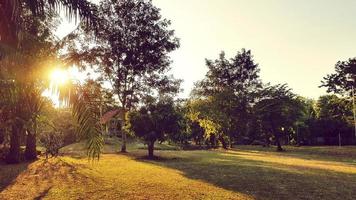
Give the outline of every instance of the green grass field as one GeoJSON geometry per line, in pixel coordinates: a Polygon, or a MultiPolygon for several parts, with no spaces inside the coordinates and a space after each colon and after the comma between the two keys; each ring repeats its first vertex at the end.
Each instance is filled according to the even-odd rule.
{"type": "Polygon", "coordinates": [[[228,151],[220,150],[202,151],[180,151],[169,145],[157,145],[161,150],[154,152],[161,158],[152,162],[144,159],[146,152],[141,144],[134,143],[129,146],[130,154],[115,154],[119,144],[113,141],[107,141],[104,154],[98,162],[88,162],[87,158],[83,157],[83,144],[70,145],[61,151],[66,155],[46,160],[42,158],[35,162],[16,165],[0,165],[0,199],[122,199],[344,199],[356,199],[356,147],[286,147],[287,151],[280,153],[274,152],[274,148],[265,148],[254,146],[240,146],[228,151]]]}

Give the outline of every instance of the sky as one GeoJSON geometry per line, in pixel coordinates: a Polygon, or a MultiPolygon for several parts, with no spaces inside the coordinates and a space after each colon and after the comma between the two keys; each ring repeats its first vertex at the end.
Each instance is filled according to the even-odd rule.
{"type": "MultiPolygon", "coordinates": [[[[232,57],[243,48],[250,49],[261,69],[260,76],[263,82],[269,82],[273,84],[286,83],[291,87],[296,94],[315,99],[326,93],[326,89],[318,87],[323,77],[334,72],[334,66],[337,61],[356,57],[356,0],[350,0],[208,0],[153,0],[153,4],[161,9],[162,16],[172,21],[171,29],[175,30],[176,35],[180,40],[181,45],[179,49],[170,54],[172,59],[172,73],[176,77],[184,80],[182,86],[184,90],[180,97],[188,97],[194,83],[204,78],[207,68],[205,64],[205,58],[216,59],[221,51],[225,51],[227,57],[232,57]]],[[[69,32],[73,24],[64,21],[57,33],[61,36],[69,32]]]]}

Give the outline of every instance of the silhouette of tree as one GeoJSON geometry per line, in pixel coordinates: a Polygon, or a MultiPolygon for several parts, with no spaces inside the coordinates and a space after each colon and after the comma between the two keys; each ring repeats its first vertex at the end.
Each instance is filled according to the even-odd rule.
{"type": "Polygon", "coordinates": [[[356,58],[351,58],[347,61],[338,61],[335,66],[335,70],[336,72],[332,74],[330,74],[323,78],[322,85],[319,87],[326,87],[328,92],[333,92],[339,94],[346,94],[351,96],[352,94],[352,88],[356,88],[356,58]]]}

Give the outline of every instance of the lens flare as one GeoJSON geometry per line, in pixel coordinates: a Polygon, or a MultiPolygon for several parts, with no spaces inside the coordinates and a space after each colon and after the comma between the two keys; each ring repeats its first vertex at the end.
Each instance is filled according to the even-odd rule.
{"type": "Polygon", "coordinates": [[[55,69],[51,74],[51,78],[50,76],[52,83],[54,83],[56,85],[62,85],[66,83],[69,79],[69,75],[67,71],[60,69],[55,69]]]}

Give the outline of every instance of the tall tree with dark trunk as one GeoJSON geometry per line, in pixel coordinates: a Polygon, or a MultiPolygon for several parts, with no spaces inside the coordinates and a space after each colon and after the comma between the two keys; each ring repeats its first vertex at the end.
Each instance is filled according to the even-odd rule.
{"type": "MultiPolygon", "coordinates": [[[[120,102],[120,106],[126,112],[128,112],[137,105],[140,100],[144,96],[158,90],[162,89],[167,90],[166,86],[170,84],[170,77],[164,74],[170,70],[170,60],[167,54],[179,47],[178,39],[174,37],[174,31],[169,29],[170,21],[163,19],[158,8],[152,5],[152,1],[136,0],[105,0],[100,3],[98,16],[100,21],[95,32],[86,29],[86,37],[85,41],[92,40],[95,46],[83,44],[79,50],[75,49],[68,57],[87,62],[79,62],[82,66],[87,64],[99,66],[95,69],[101,74],[103,80],[110,82],[114,93],[120,102]]],[[[126,153],[126,131],[122,130],[122,144],[121,151],[126,153]]]]}

